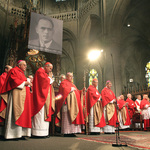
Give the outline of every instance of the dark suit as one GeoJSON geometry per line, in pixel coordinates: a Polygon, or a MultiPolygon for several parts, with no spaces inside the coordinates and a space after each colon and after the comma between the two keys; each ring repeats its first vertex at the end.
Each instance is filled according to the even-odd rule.
{"type": "Polygon", "coordinates": [[[29,40],[28,47],[30,49],[35,49],[41,51],[47,52],[51,53],[60,54],[62,53],[62,49],[60,45],[57,44],[59,43],[56,43],[53,39],[52,42],[48,48],[44,47],[42,47],[41,48],[39,39],[34,39],[36,40],[29,40]]]}

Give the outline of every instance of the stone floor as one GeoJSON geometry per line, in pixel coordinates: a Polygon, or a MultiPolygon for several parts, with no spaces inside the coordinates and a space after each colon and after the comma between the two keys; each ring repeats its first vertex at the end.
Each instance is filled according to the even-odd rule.
{"type": "MultiPolygon", "coordinates": [[[[77,134],[77,137],[63,137],[59,135],[55,136],[52,136],[49,138],[44,139],[40,138],[31,138],[15,140],[4,140],[2,137],[0,140],[0,150],[140,150],[138,149],[142,150],[144,148],[129,147],[131,146],[125,147],[113,147],[112,144],[103,143],[90,140],[84,140],[84,138],[95,138],[102,137],[107,138],[105,137],[109,135],[102,134],[100,135],[91,135],[77,134]]],[[[143,135],[150,136],[150,132],[138,131],[140,132],[134,132],[130,131],[132,132],[120,132],[120,136],[125,135],[132,136],[143,135]]],[[[117,135],[110,135],[110,137],[114,137],[115,140],[116,136],[117,135]]]]}

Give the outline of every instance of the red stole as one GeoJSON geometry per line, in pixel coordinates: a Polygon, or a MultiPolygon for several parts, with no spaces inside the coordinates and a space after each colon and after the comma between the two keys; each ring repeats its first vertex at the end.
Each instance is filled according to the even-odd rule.
{"type": "Polygon", "coordinates": [[[57,103],[57,110],[56,114],[55,123],[56,124],[60,122],[59,118],[57,117],[57,113],[59,113],[63,104],[65,101],[68,95],[71,91],[71,87],[73,87],[77,89],[77,90],[74,91],[76,96],[77,101],[79,110],[79,112],[76,118],[72,123],[73,124],[79,124],[77,125],[82,124],[84,124],[84,120],[82,108],[81,103],[80,96],[80,92],[73,83],[72,83],[66,79],[65,80],[61,82],[59,89],[59,93],[63,95],[63,97],[60,101],[59,99],[59,103],[57,103]]]}
{"type": "Polygon", "coordinates": [[[36,115],[42,108],[45,104],[48,94],[49,90],[50,92],[50,99],[49,114],[46,116],[49,118],[45,120],[47,121],[51,121],[51,116],[54,112],[51,106],[52,100],[51,87],[50,82],[50,78],[49,80],[48,75],[43,68],[39,68],[36,72],[34,76],[33,85],[33,93],[32,110],[32,116],[36,115]]]}
{"type": "MultiPolygon", "coordinates": [[[[17,67],[13,68],[9,71],[3,86],[1,93],[5,93],[16,88],[20,85],[25,81],[27,81],[27,79],[24,74],[24,73],[20,68],[16,66],[17,67]]],[[[31,128],[31,111],[30,107],[31,103],[30,91],[29,87],[26,86],[26,96],[25,100],[24,109],[21,115],[15,123],[16,125],[27,128],[31,128]]]]}

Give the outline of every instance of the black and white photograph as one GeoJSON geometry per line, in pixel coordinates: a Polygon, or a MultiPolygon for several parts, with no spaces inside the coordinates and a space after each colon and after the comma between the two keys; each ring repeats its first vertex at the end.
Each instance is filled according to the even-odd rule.
{"type": "Polygon", "coordinates": [[[58,54],[62,54],[62,39],[63,25],[63,21],[56,19],[52,18],[39,14],[32,12],[31,15],[30,24],[29,35],[28,48],[30,49],[34,49],[45,52],[49,53],[58,54]]]}

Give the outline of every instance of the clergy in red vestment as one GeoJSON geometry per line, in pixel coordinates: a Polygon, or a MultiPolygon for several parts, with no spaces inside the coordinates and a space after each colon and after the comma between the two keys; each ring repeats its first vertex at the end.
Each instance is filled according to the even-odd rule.
{"type": "MultiPolygon", "coordinates": [[[[4,137],[7,139],[17,138],[21,138],[23,136],[31,136],[31,105],[30,90],[28,86],[28,85],[32,86],[32,84],[28,82],[26,76],[25,78],[24,71],[26,70],[27,66],[25,61],[24,60],[20,60],[19,62],[18,60],[17,66],[12,69],[9,71],[5,81],[1,92],[1,96],[4,100],[7,105],[6,109],[5,122],[5,130],[4,137]]],[[[0,114],[5,114],[5,110],[0,114]]]]}
{"type": "Polygon", "coordinates": [[[51,63],[47,62],[48,63],[45,63],[44,67],[39,68],[36,72],[34,76],[33,83],[33,93],[32,114],[33,118],[32,123],[32,135],[35,136],[45,137],[49,137],[49,122],[51,122],[51,117],[55,110],[55,97],[54,90],[52,84],[53,83],[52,74],[53,65],[51,63]]]}
{"type": "Polygon", "coordinates": [[[111,134],[115,133],[115,128],[113,127],[116,127],[116,122],[118,121],[117,117],[116,102],[116,97],[112,90],[111,91],[112,83],[109,81],[106,82],[106,88],[105,86],[101,93],[102,97],[102,105],[104,109],[104,114],[106,125],[103,129],[104,129],[104,133],[113,133],[111,134]]]}
{"type": "Polygon", "coordinates": [[[128,102],[125,102],[124,97],[122,94],[119,99],[117,101],[118,109],[119,107],[118,117],[120,128],[121,129],[130,128],[131,123],[129,114],[127,106],[128,104],[128,102]]]}
{"type": "Polygon", "coordinates": [[[87,90],[86,97],[86,101],[87,113],[89,126],[89,130],[88,130],[90,134],[100,134],[100,128],[102,128],[106,125],[104,116],[103,112],[102,103],[101,100],[100,102],[101,96],[98,90],[97,89],[98,81],[97,79],[93,79],[92,83],[93,84],[89,86],[87,90]]]}
{"type": "Polygon", "coordinates": [[[129,115],[132,123],[132,117],[135,112],[136,108],[136,106],[133,100],[132,99],[132,95],[129,93],[128,92],[126,102],[128,102],[128,105],[129,115]]]}
{"type": "MultiPolygon", "coordinates": [[[[5,67],[5,72],[1,74],[0,79],[0,94],[3,86],[8,73],[12,68],[11,66],[7,65],[5,67]]],[[[5,109],[6,109],[6,105],[7,106],[4,100],[2,100],[4,99],[0,97],[0,113],[5,109]]],[[[0,122],[3,122],[5,119],[4,120],[5,116],[2,116],[0,115],[0,122]]]]}
{"type": "Polygon", "coordinates": [[[74,133],[81,133],[81,125],[84,124],[84,120],[81,103],[80,96],[80,92],[72,82],[73,78],[73,74],[69,72],[68,74],[67,72],[66,79],[60,83],[59,92],[63,97],[59,102],[57,106],[56,119],[55,121],[56,125],[60,125],[61,122],[61,133],[65,135],[63,136],[75,136],[74,133]]]}
{"type": "Polygon", "coordinates": [[[142,113],[142,115],[144,122],[144,129],[146,132],[147,128],[148,127],[150,126],[149,122],[150,120],[149,121],[150,117],[149,114],[149,110],[148,110],[150,106],[149,101],[148,95],[144,94],[146,95],[143,95],[143,99],[140,104],[140,108],[142,113]]]}

